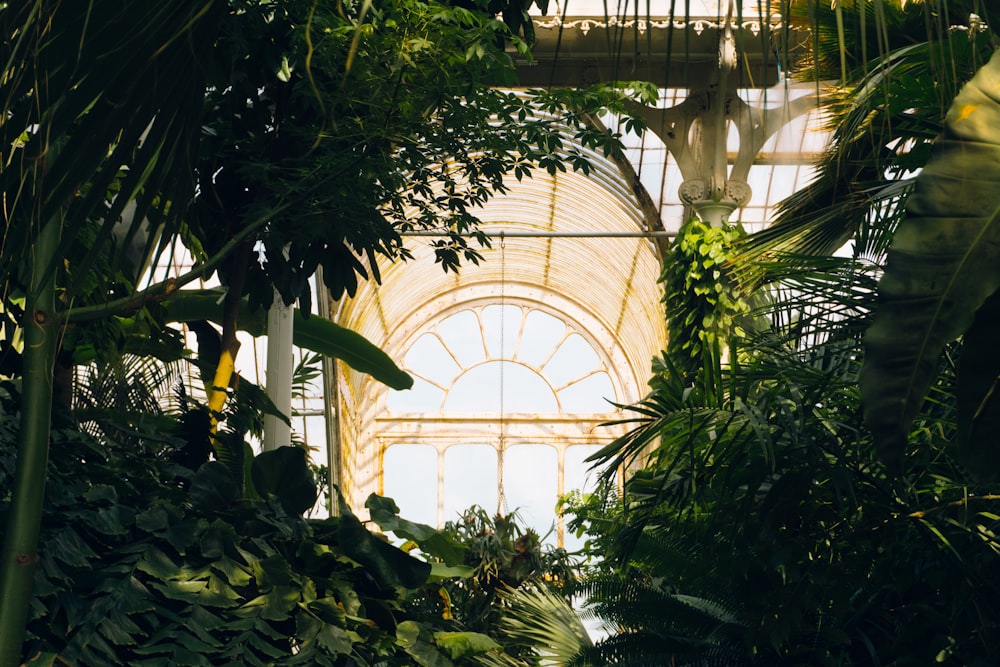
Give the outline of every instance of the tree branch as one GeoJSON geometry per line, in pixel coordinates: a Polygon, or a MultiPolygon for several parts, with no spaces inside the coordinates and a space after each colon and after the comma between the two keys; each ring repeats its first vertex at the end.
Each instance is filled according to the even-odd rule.
{"type": "Polygon", "coordinates": [[[202,264],[175,278],[169,278],[132,295],[101,304],[67,309],[58,313],[63,324],[70,320],[77,322],[85,322],[123,313],[132,312],[141,308],[147,304],[165,299],[182,287],[204,276],[212,270],[253,234],[266,224],[269,218],[262,218],[248,225],[223,246],[215,255],[202,264]]]}

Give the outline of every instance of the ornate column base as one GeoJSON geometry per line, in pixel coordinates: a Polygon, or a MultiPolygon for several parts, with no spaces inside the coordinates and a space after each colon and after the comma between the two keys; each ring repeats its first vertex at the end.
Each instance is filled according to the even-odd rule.
{"type": "Polygon", "coordinates": [[[728,221],[729,217],[736,208],[743,206],[751,197],[751,187],[743,181],[726,181],[722,188],[709,187],[708,183],[703,179],[690,179],[684,181],[679,190],[679,197],[686,204],[692,207],[702,220],[714,226],[721,226],[728,221]]]}

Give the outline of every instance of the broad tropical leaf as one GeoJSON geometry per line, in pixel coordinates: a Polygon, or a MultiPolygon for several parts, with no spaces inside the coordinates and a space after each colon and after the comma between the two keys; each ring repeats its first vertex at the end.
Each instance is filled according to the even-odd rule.
{"type": "Polygon", "coordinates": [[[996,386],[1000,378],[1000,310],[1000,292],[995,292],[978,311],[974,323],[964,336],[957,374],[959,383],[956,389],[958,430],[960,453],[973,474],[984,479],[996,479],[1000,474],[1000,396],[996,386]]]}
{"type": "Polygon", "coordinates": [[[897,231],[891,247],[885,274],[879,284],[881,305],[866,336],[866,360],[861,380],[865,419],[888,463],[898,463],[906,444],[908,430],[933,380],[944,345],[967,331],[984,301],[1000,287],[1000,142],[1000,54],[996,55],[975,75],[954,100],[941,134],[907,204],[907,215],[897,231]]]}
{"type": "Polygon", "coordinates": [[[316,503],[317,489],[309,470],[306,450],[300,447],[285,446],[263,452],[255,457],[251,466],[251,476],[257,492],[263,496],[271,494],[277,497],[281,504],[290,515],[297,515],[305,513],[316,503]]]}
{"type": "MultiPolygon", "coordinates": [[[[294,314],[293,343],[300,347],[342,360],[356,370],[369,374],[377,380],[396,390],[411,388],[413,379],[392,361],[386,353],[359,334],[327,320],[317,317],[305,317],[297,309],[294,314]]],[[[223,312],[220,300],[220,292],[208,290],[178,292],[165,304],[168,317],[173,321],[182,322],[200,320],[206,320],[221,323],[223,312]]],[[[245,298],[238,327],[254,336],[263,336],[266,332],[266,312],[259,310],[251,310],[245,298]]]]}

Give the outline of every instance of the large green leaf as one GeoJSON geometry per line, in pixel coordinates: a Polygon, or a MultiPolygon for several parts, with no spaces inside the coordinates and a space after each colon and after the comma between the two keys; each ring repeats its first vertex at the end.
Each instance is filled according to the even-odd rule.
{"type": "MultiPolygon", "coordinates": [[[[412,388],[413,378],[397,366],[386,353],[358,333],[319,317],[305,317],[296,309],[293,324],[293,343],[298,346],[331,357],[340,359],[358,371],[369,374],[377,380],[394,389],[400,390],[412,388]]],[[[205,320],[221,323],[222,316],[221,293],[215,290],[192,290],[175,293],[165,304],[168,317],[173,321],[179,322],[205,320]]],[[[255,336],[263,336],[266,332],[266,315],[264,311],[251,309],[245,299],[240,312],[239,328],[255,336]]]]}
{"type": "Polygon", "coordinates": [[[886,271],[879,285],[880,306],[866,337],[866,360],[860,380],[866,420],[887,463],[897,465],[906,446],[908,430],[937,371],[938,362],[945,345],[963,334],[970,326],[977,311],[1000,284],[1000,54],[996,54],[957,95],[947,115],[945,130],[935,143],[929,162],[921,173],[889,253],[886,271]]]}
{"type": "Polygon", "coordinates": [[[431,571],[431,566],[370,533],[353,513],[338,492],[338,501],[340,512],[338,531],[339,543],[343,553],[365,567],[381,588],[387,590],[397,586],[414,589],[426,583],[431,571]]]}
{"type": "Polygon", "coordinates": [[[366,500],[365,507],[369,509],[371,518],[382,530],[395,533],[399,537],[415,542],[424,552],[442,560],[449,566],[461,565],[465,559],[468,549],[456,540],[452,534],[427,525],[406,520],[399,516],[399,508],[392,499],[379,496],[373,493],[366,500]]]}
{"type": "Polygon", "coordinates": [[[317,490],[308,467],[307,454],[304,448],[292,446],[285,446],[272,450],[263,452],[253,459],[251,471],[252,479],[257,492],[262,496],[269,494],[276,496],[289,514],[295,515],[304,513],[314,505],[317,495],[317,490]]]}
{"type": "Polygon", "coordinates": [[[957,414],[960,453],[971,473],[982,479],[996,479],[1000,474],[1000,392],[996,391],[1000,373],[1000,292],[995,292],[979,310],[973,324],[964,336],[958,368],[958,385],[956,390],[958,409],[957,414]]]}

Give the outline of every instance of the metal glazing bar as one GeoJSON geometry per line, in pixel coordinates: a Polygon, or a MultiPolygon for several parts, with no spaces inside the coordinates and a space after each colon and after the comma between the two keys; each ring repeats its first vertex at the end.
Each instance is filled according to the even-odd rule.
{"type": "MultiPolygon", "coordinates": [[[[505,230],[503,231],[484,231],[480,233],[491,238],[558,238],[672,238],[676,236],[676,232],[658,231],[610,231],[576,232],[534,231],[515,231],[505,230]]],[[[433,230],[413,230],[409,231],[401,231],[400,235],[406,237],[438,237],[447,236],[449,232],[433,230]]],[[[474,236],[472,232],[466,232],[459,235],[469,237],[474,236]]]]}

